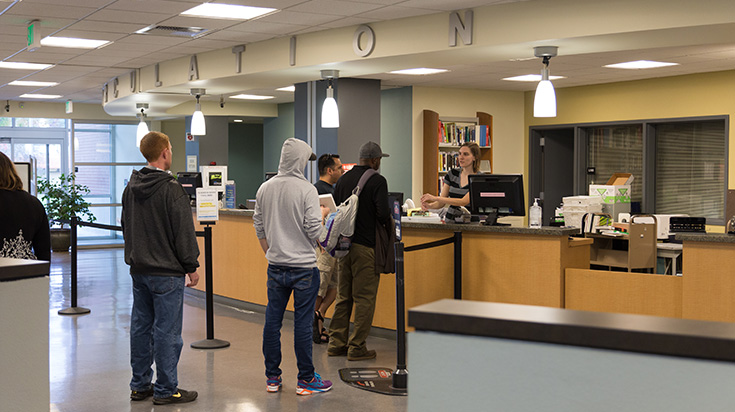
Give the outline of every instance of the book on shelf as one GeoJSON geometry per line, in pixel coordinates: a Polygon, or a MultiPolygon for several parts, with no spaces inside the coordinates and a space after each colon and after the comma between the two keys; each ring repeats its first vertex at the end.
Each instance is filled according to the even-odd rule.
{"type": "Polygon", "coordinates": [[[447,172],[451,169],[459,166],[459,160],[458,162],[459,152],[439,152],[438,157],[438,170],[440,173],[447,172]]]}
{"type": "Polygon", "coordinates": [[[438,140],[439,146],[459,146],[465,143],[474,142],[483,147],[490,147],[489,128],[487,125],[474,125],[468,124],[464,125],[453,122],[446,121],[446,122],[440,120],[438,126],[438,140]]]}

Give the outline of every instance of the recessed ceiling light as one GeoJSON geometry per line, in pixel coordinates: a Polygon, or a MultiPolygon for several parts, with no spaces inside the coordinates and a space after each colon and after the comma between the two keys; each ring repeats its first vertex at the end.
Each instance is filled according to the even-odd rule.
{"type": "MultiPolygon", "coordinates": [[[[542,79],[540,74],[526,74],[528,75],[523,75],[504,78],[502,80],[512,81],[529,82],[538,82],[542,79]]],[[[554,80],[566,78],[565,76],[556,76],[550,75],[548,80],[554,80]]]]}
{"type": "Polygon", "coordinates": [[[239,123],[243,122],[243,120],[241,119],[235,119],[232,121],[239,123]]]}
{"type": "Polygon", "coordinates": [[[110,41],[104,40],[83,39],[79,38],[59,37],[52,37],[51,36],[41,39],[41,45],[49,47],[77,48],[86,49],[94,49],[110,43],[110,41]]]}
{"type": "Polygon", "coordinates": [[[229,19],[234,19],[249,20],[275,11],[278,9],[270,8],[225,4],[213,3],[205,3],[182,12],[181,15],[204,17],[208,18],[229,19]]]}
{"type": "Polygon", "coordinates": [[[10,69],[31,70],[43,70],[54,66],[50,64],[26,63],[22,62],[0,62],[0,68],[10,69]]]}
{"type": "Polygon", "coordinates": [[[40,94],[23,94],[18,97],[24,98],[41,99],[57,99],[63,97],[60,95],[40,94]]]}
{"type": "Polygon", "coordinates": [[[31,81],[13,81],[9,83],[9,85],[14,86],[27,86],[46,87],[55,86],[59,84],[58,82],[53,82],[31,81]]]}
{"type": "Polygon", "coordinates": [[[391,74],[420,75],[427,75],[447,72],[449,71],[445,69],[423,68],[415,68],[411,69],[407,69],[388,72],[391,74]]]}
{"type": "Polygon", "coordinates": [[[274,98],[274,96],[257,95],[243,94],[238,94],[240,95],[229,96],[232,98],[236,99],[257,100],[265,100],[274,98]]]}
{"type": "Polygon", "coordinates": [[[295,86],[293,85],[285,87],[275,89],[279,91],[291,92],[295,92],[295,86]]]}
{"type": "Polygon", "coordinates": [[[679,65],[678,63],[662,62],[651,61],[645,60],[634,61],[615,64],[607,65],[603,67],[613,68],[626,69],[644,69],[664,67],[671,66],[679,65]]]}

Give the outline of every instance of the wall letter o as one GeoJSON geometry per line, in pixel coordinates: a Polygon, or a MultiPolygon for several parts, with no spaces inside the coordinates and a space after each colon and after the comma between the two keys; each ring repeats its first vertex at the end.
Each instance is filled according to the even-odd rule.
{"type": "Polygon", "coordinates": [[[374,32],[370,26],[364,25],[360,25],[356,30],[353,39],[353,49],[356,54],[361,57],[366,57],[371,54],[374,48],[375,44],[375,36],[374,32]],[[367,46],[363,49],[360,48],[360,38],[364,33],[367,37],[367,46]]]}

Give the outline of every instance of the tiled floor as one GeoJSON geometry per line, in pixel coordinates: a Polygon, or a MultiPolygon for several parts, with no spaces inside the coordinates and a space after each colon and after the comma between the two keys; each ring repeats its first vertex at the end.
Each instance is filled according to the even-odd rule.
{"type": "Polygon", "coordinates": [[[314,345],[313,356],[317,372],[335,384],[330,392],[308,396],[296,396],[296,365],[292,347],[292,321],[285,319],[282,338],[284,381],[283,391],[276,394],[266,393],[261,338],[264,314],[215,304],[215,338],[231,341],[231,348],[205,351],[192,349],[189,343],[206,338],[204,300],[187,294],[184,310],[184,347],[179,365],[179,379],[181,388],[197,390],[200,398],[191,404],[154,407],[151,401],[133,402],[129,401],[129,325],[132,300],[131,282],[121,249],[80,250],[78,268],[78,306],[91,309],[90,315],[60,316],[57,311],[70,305],[70,267],[68,254],[53,253],[50,283],[50,372],[51,412],[101,412],[165,410],[170,411],[322,411],[403,411],[407,409],[407,397],[382,395],[350,387],[339,379],[338,370],[347,367],[386,367],[394,369],[396,365],[395,340],[372,337],[368,338],[368,346],[378,352],[377,360],[349,363],[345,357],[327,357],[325,345],[314,345]]]}

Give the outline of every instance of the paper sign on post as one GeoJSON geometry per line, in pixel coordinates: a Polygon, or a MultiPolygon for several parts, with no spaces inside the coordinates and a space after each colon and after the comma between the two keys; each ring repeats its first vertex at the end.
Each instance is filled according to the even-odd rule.
{"type": "Polygon", "coordinates": [[[219,216],[218,197],[217,190],[210,189],[196,188],[196,203],[197,221],[218,221],[219,216]]]}

